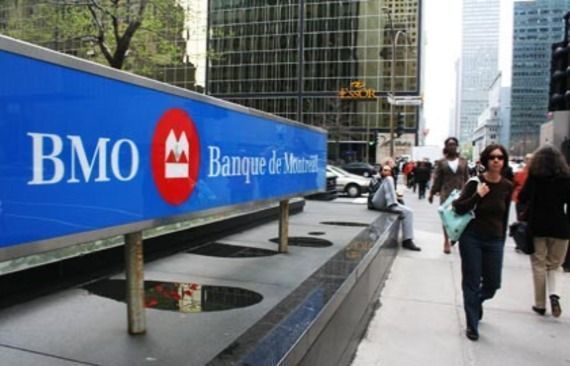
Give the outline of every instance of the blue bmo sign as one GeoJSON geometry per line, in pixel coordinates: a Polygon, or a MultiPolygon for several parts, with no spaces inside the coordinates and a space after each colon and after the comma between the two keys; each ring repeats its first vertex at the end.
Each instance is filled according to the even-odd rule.
{"type": "Polygon", "coordinates": [[[117,234],[150,227],[196,213],[248,204],[252,202],[284,199],[317,191],[325,186],[326,134],[320,130],[108,68],[0,37],[0,69],[2,73],[0,84],[0,260],[43,250],[50,244],[64,242],[68,245],[105,233],[117,234]],[[26,251],[13,250],[21,245],[26,251]]]}

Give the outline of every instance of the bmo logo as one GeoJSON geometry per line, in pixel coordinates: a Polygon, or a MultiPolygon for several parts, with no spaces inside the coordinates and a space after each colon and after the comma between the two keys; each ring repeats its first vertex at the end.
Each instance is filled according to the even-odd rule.
{"type": "Polygon", "coordinates": [[[151,162],[154,181],[161,197],[169,204],[178,205],[186,201],[193,191],[197,183],[200,161],[200,147],[198,134],[193,122],[188,114],[180,109],[170,109],[163,114],[156,127],[153,137],[151,149],[151,162]]]}
{"type": "Polygon", "coordinates": [[[51,185],[64,182],[69,184],[88,183],[103,183],[115,180],[127,182],[135,178],[138,172],[140,160],[139,151],[133,140],[123,138],[113,141],[109,138],[103,137],[97,139],[94,150],[85,148],[82,137],[78,135],[66,135],[65,137],[55,134],[31,132],[26,134],[32,139],[32,169],[33,173],[32,180],[28,181],[28,185],[51,185]],[[94,151],[90,156],[89,151],[94,151]]]}

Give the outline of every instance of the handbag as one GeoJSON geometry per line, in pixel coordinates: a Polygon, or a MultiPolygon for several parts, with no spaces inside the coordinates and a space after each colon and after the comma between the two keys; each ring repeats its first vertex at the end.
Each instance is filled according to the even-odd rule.
{"type": "Polygon", "coordinates": [[[528,223],[523,221],[513,223],[509,227],[509,236],[513,237],[513,238],[516,243],[517,248],[521,250],[525,254],[529,255],[535,253],[534,244],[532,235],[531,235],[528,223]]]}
{"type": "Polygon", "coordinates": [[[520,214],[519,220],[509,226],[509,236],[513,237],[517,248],[525,254],[530,255],[535,252],[533,236],[530,229],[529,220],[533,217],[531,212],[535,195],[535,191],[534,186],[531,186],[531,190],[530,199],[520,214]]]}
{"type": "Polygon", "coordinates": [[[459,240],[459,238],[469,223],[475,216],[473,210],[463,215],[457,214],[453,208],[452,203],[460,196],[461,190],[454,189],[444,203],[438,208],[438,212],[442,221],[443,226],[448,236],[449,240],[455,242],[459,240]]]}
{"type": "MultiPolygon", "coordinates": [[[[461,191],[457,189],[454,189],[444,203],[437,209],[445,231],[448,237],[451,242],[457,242],[470,221],[475,217],[474,209],[464,214],[459,214],[455,212],[452,203],[459,198],[461,191]]],[[[479,182],[479,178],[475,177],[468,181],[475,181],[479,182]]]]}

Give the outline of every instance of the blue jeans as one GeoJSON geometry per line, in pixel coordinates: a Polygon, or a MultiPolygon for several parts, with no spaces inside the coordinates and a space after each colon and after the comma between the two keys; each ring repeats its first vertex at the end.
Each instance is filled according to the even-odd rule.
{"type": "Polygon", "coordinates": [[[477,333],[479,320],[482,315],[482,303],[486,300],[492,298],[501,285],[501,277],[504,247],[504,239],[483,236],[475,233],[468,228],[462,235],[459,241],[459,245],[462,267],[462,287],[464,304],[467,326],[477,333]]]}

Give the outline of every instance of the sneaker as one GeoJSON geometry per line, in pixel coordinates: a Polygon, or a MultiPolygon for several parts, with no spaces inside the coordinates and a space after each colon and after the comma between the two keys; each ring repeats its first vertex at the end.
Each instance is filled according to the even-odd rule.
{"type": "Polygon", "coordinates": [[[532,310],[539,315],[544,316],[546,312],[546,309],[542,308],[539,308],[535,306],[532,306],[532,310]]]}
{"type": "Polygon", "coordinates": [[[562,311],[561,308],[559,301],[560,297],[557,295],[550,295],[551,311],[553,316],[556,317],[560,317],[562,311]]]}
{"type": "Polygon", "coordinates": [[[421,251],[421,248],[415,245],[415,244],[412,239],[407,239],[402,242],[402,247],[409,250],[416,251],[421,251]]]}

